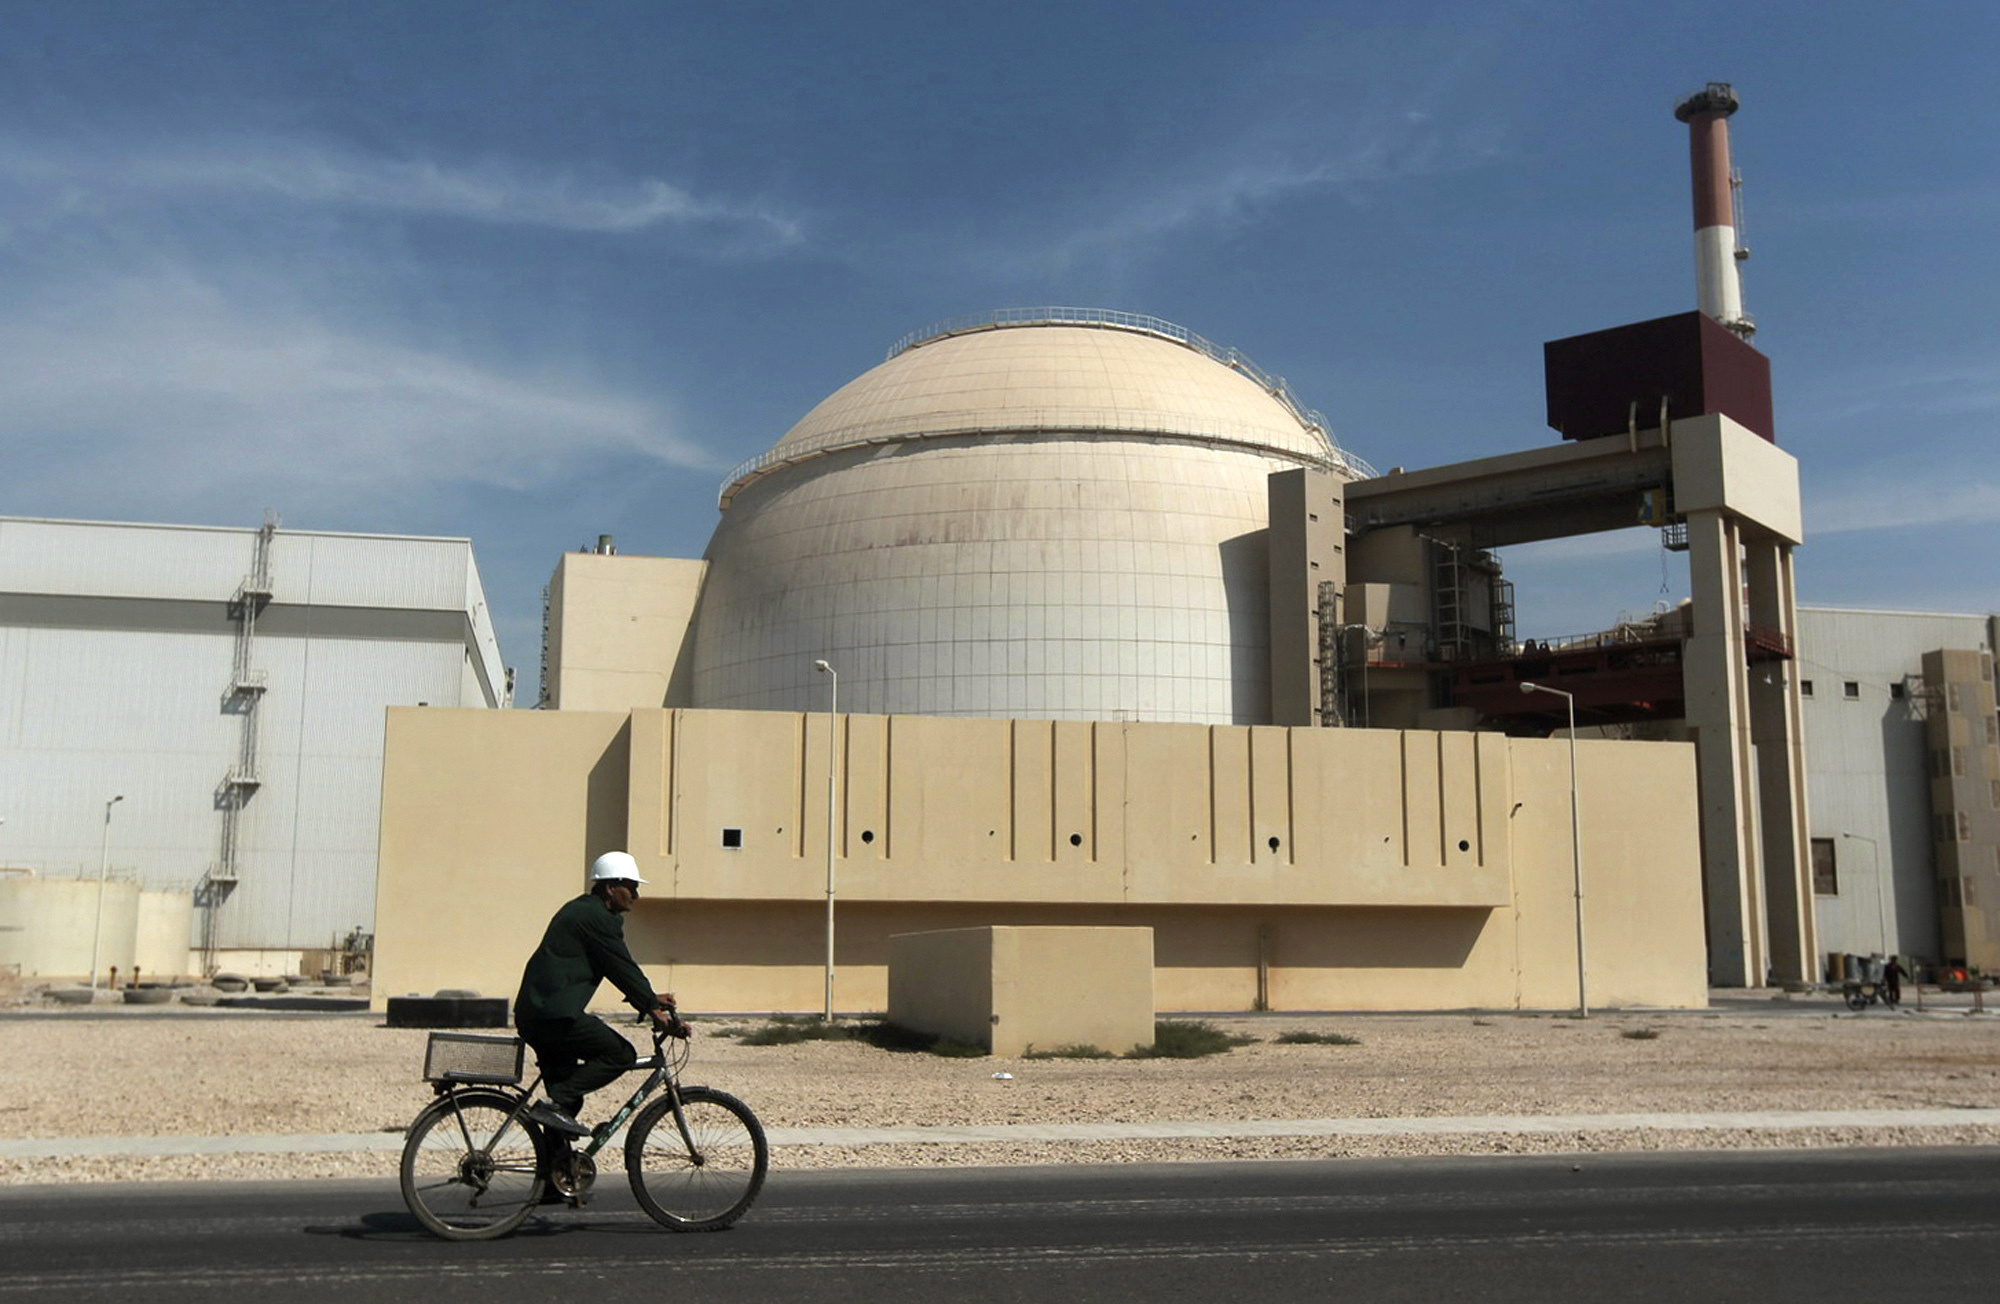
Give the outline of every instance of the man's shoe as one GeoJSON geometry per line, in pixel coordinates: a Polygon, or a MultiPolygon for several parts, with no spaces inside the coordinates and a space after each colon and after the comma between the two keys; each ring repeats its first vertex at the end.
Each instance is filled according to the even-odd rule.
{"type": "Polygon", "coordinates": [[[590,1135],[590,1129],[579,1122],[569,1113],[550,1101],[537,1101],[524,1112],[526,1118],[544,1127],[568,1136],[581,1137],[590,1135]]]}

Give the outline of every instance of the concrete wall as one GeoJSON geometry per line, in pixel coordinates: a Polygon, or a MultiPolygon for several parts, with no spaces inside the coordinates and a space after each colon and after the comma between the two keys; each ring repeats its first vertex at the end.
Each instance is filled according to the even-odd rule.
{"type": "Polygon", "coordinates": [[[1323,693],[1320,678],[1320,632],[1323,623],[1338,625],[1346,620],[1339,598],[1346,587],[1346,535],[1342,477],[1323,470],[1300,468],[1268,476],[1271,670],[1271,724],[1294,726],[1342,723],[1322,718],[1323,693]],[[1331,585],[1334,602],[1322,612],[1320,586],[1331,585]]]}
{"type": "Polygon", "coordinates": [[[708,563],[698,560],[577,553],[564,555],[552,578],[549,591],[548,706],[568,710],[616,710],[677,704],[686,698],[688,663],[687,635],[708,563]]]}
{"type": "Polygon", "coordinates": [[[1924,653],[1922,665],[1930,702],[1926,727],[1931,763],[1931,800],[1939,881],[1945,959],[1991,971],[2000,967],[2000,716],[1996,716],[1993,654],[1989,651],[1941,650],[1924,653]]]}
{"type": "Polygon", "coordinates": [[[1036,1047],[1092,1046],[1117,1053],[1153,1043],[1154,957],[1151,930],[1143,928],[1001,927],[896,935],[890,942],[887,1016],[900,1026],[985,1046],[995,1055],[1018,1056],[1036,1047]]]}
{"type": "MultiPolygon", "coordinates": [[[[853,716],[835,721],[840,800],[833,832],[838,876],[837,1009],[886,1009],[889,938],[899,933],[988,926],[1140,926],[1154,930],[1159,1009],[1251,1009],[1263,990],[1273,1008],[1562,1008],[1576,999],[1566,744],[1480,734],[853,716]]],[[[626,926],[636,959],[694,1010],[817,1010],[823,997],[826,717],[783,712],[498,713],[391,710],[385,758],[376,998],[459,986],[509,996],[550,912],[581,887],[584,867],[603,850],[627,846],[652,884],[626,926]]],[[[1694,1006],[1705,999],[1692,749],[1683,743],[1579,743],[1593,1003],[1694,1006]]]]}
{"type": "Polygon", "coordinates": [[[624,844],[628,718],[624,713],[454,711],[393,709],[388,713],[383,781],[383,849],[392,864],[377,880],[375,999],[455,987],[512,998],[525,959],[537,944],[548,918],[561,903],[584,890],[587,867],[596,856],[624,844]]]}

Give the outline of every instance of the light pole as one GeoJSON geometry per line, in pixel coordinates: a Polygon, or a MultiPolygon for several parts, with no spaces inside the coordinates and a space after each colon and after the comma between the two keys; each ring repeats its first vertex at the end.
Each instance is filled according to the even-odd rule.
{"type": "Polygon", "coordinates": [[[828,715],[827,808],[826,850],[825,983],[823,1017],[829,1023],[833,1017],[835,914],[836,726],[838,674],[825,659],[814,661],[814,669],[829,676],[830,684],[828,715]]]}
{"type": "Polygon", "coordinates": [[[123,794],[116,794],[105,802],[104,822],[101,841],[100,866],[98,875],[92,957],[89,984],[92,989],[96,988],[98,975],[101,943],[103,898],[108,862],[108,840],[113,806],[124,799],[123,794]]]}
{"type": "Polygon", "coordinates": [[[1568,718],[1569,750],[1569,775],[1572,839],[1572,854],[1577,970],[1578,1018],[1584,1018],[1588,1016],[1584,912],[1584,897],[1580,841],[1576,755],[1575,698],[1570,692],[1526,681],[1519,684],[1522,694],[1545,693],[1565,699],[1568,718]]]}
{"type": "Polygon", "coordinates": [[[1883,872],[1878,842],[1873,838],[1843,830],[1840,836],[1844,838],[1868,842],[1871,847],[1878,908],[1878,934],[1880,938],[1880,953],[1886,958],[1889,954],[1884,885],[1885,876],[1883,872]]]}

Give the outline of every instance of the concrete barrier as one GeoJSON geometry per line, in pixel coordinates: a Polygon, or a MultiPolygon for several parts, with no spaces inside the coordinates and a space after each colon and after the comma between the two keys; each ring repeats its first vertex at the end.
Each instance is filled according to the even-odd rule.
{"type": "Polygon", "coordinates": [[[893,1023],[914,1030],[987,1047],[996,1056],[1018,1056],[1029,1050],[1087,1045],[1118,1054],[1154,1040],[1153,937],[1150,927],[986,927],[895,935],[890,940],[888,1018],[893,1023]]]}

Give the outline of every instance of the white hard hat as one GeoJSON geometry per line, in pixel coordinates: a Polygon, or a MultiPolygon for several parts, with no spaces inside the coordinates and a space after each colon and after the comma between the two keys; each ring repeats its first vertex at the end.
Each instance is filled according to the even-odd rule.
{"type": "Polygon", "coordinates": [[[612,851],[602,855],[593,862],[590,872],[590,882],[595,882],[611,880],[636,882],[643,884],[647,882],[640,876],[635,859],[629,853],[622,851],[612,851]]]}

